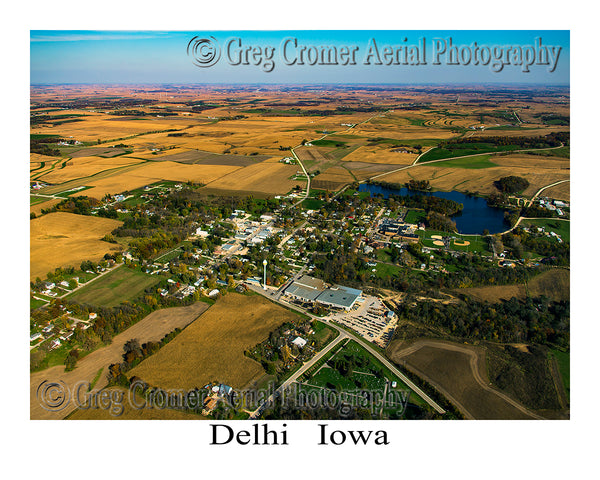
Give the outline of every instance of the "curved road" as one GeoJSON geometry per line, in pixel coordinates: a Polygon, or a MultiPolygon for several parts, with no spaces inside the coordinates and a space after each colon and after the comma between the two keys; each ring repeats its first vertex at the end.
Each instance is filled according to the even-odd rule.
{"type": "MultiPolygon", "coordinates": [[[[295,152],[295,149],[305,145],[300,144],[294,147],[290,148],[292,154],[302,169],[304,174],[307,178],[307,182],[306,191],[303,197],[298,201],[291,206],[294,207],[300,204],[307,199],[310,193],[311,178],[303,164],[295,152]]],[[[316,140],[309,141],[308,143],[315,141],[321,140],[330,135],[337,134],[342,134],[351,130],[357,126],[365,123],[373,119],[386,113],[385,111],[383,114],[378,114],[371,117],[367,119],[353,125],[344,130],[337,131],[324,134],[316,140]]]]}

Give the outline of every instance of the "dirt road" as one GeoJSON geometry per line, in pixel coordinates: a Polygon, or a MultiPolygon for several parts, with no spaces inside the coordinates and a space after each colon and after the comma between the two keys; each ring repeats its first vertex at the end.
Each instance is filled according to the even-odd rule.
{"type": "Polygon", "coordinates": [[[497,389],[492,387],[487,379],[485,352],[482,348],[468,345],[462,345],[444,341],[430,340],[419,340],[405,347],[401,344],[391,346],[389,355],[397,363],[402,364],[422,377],[437,388],[444,395],[469,419],[544,419],[497,389]]]}

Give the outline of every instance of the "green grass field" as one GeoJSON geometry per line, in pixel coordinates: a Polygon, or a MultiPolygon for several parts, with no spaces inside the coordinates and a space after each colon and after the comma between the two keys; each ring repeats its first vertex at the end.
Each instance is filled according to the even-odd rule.
{"type": "Polygon", "coordinates": [[[155,258],[154,261],[165,263],[170,261],[180,256],[183,252],[179,247],[175,248],[177,249],[171,250],[155,258]]]}
{"type": "Polygon", "coordinates": [[[559,148],[547,150],[541,150],[537,152],[536,153],[536,154],[552,156],[557,156],[563,158],[570,158],[570,146],[564,146],[559,148]]]}
{"type": "Polygon", "coordinates": [[[454,168],[475,169],[480,169],[493,167],[498,165],[490,161],[490,155],[480,155],[475,157],[459,158],[440,162],[435,165],[438,167],[450,167],[454,168]]]}
{"type": "Polygon", "coordinates": [[[324,139],[320,140],[316,140],[311,142],[312,144],[316,146],[327,147],[340,147],[346,144],[344,143],[346,142],[335,140],[327,139],[324,139]]]}
{"type": "Polygon", "coordinates": [[[34,195],[30,195],[30,206],[45,202],[49,200],[51,199],[47,197],[38,196],[34,195]]]}
{"type": "Polygon", "coordinates": [[[393,265],[381,263],[377,263],[376,269],[375,275],[379,278],[385,278],[394,277],[397,273],[397,272],[401,270],[401,267],[393,265]]]}
{"type": "Polygon", "coordinates": [[[133,300],[142,295],[145,289],[156,284],[160,281],[161,277],[147,275],[136,269],[132,269],[125,267],[119,267],[91,283],[68,295],[66,298],[85,304],[110,307],[119,305],[123,302],[133,300]]]}
{"type": "Polygon", "coordinates": [[[323,204],[325,202],[324,201],[313,198],[308,198],[302,202],[302,203],[303,208],[310,210],[319,210],[323,204]]]}
{"type": "Polygon", "coordinates": [[[404,219],[404,223],[417,224],[420,222],[424,221],[427,215],[425,211],[421,210],[409,210],[406,214],[404,219]]]}
{"type": "Polygon", "coordinates": [[[30,309],[36,309],[42,306],[47,304],[47,302],[40,300],[38,300],[34,298],[30,298],[30,309]]]}
{"type": "Polygon", "coordinates": [[[551,351],[557,362],[563,383],[568,396],[570,397],[570,353],[561,351],[556,349],[552,349],[551,351]]]}
{"type": "Polygon", "coordinates": [[[534,220],[528,220],[521,222],[520,226],[529,226],[534,225],[538,227],[545,227],[545,231],[548,232],[552,231],[561,236],[562,240],[566,242],[570,242],[570,221],[563,220],[549,219],[538,219],[534,220]]]}
{"type": "Polygon", "coordinates": [[[427,162],[427,161],[471,155],[485,154],[494,152],[498,152],[518,150],[520,147],[516,145],[508,145],[498,146],[484,142],[478,143],[464,144],[464,146],[455,145],[451,148],[446,148],[440,147],[433,149],[426,153],[419,159],[419,163],[427,162]]]}

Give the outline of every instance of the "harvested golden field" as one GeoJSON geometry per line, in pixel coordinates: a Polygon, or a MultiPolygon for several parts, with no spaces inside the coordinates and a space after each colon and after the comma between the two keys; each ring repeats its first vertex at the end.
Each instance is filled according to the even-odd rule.
{"type": "Polygon", "coordinates": [[[35,213],[36,215],[40,215],[42,209],[47,209],[58,203],[60,203],[61,199],[49,199],[46,201],[30,206],[30,213],[35,213]]]}
{"type": "Polygon", "coordinates": [[[569,202],[570,200],[571,187],[570,182],[566,182],[547,189],[542,192],[542,195],[552,198],[563,200],[569,202]]]}
{"type": "Polygon", "coordinates": [[[142,187],[149,184],[163,180],[167,180],[185,182],[189,181],[206,184],[239,169],[241,167],[222,165],[188,165],[169,161],[145,163],[127,171],[119,171],[112,175],[98,180],[94,179],[88,179],[85,184],[95,187],[86,191],[86,195],[100,199],[107,193],[113,194],[142,187]]]}
{"type": "Polygon", "coordinates": [[[120,246],[108,243],[100,240],[103,236],[122,224],[120,221],[109,219],[62,212],[54,212],[30,221],[30,277],[33,281],[36,277],[45,278],[47,273],[58,267],[73,266],[78,267],[82,260],[88,260],[98,261],[108,252],[121,250],[120,246]]]}
{"type": "Polygon", "coordinates": [[[318,189],[336,190],[341,186],[355,181],[354,177],[350,173],[349,171],[342,167],[332,167],[312,179],[311,183],[311,187],[318,189]]]}
{"type": "Polygon", "coordinates": [[[298,166],[285,164],[277,162],[266,161],[259,164],[251,165],[237,170],[214,181],[208,183],[207,188],[219,190],[232,190],[254,192],[260,192],[274,195],[287,193],[296,185],[304,186],[305,181],[301,180],[291,180],[290,178],[302,169],[298,166]]]}
{"type": "MultiPolygon", "coordinates": [[[[531,196],[540,188],[551,183],[569,178],[569,170],[565,169],[523,167],[513,166],[502,166],[486,168],[458,168],[437,166],[436,162],[428,165],[420,165],[381,177],[380,180],[395,183],[407,183],[410,179],[423,180],[428,180],[433,188],[446,191],[456,190],[463,191],[479,192],[485,194],[497,192],[494,182],[502,177],[513,175],[525,177],[531,185],[522,193],[526,196],[531,196]]],[[[501,162],[503,157],[492,156],[490,162],[501,162]]]]}
{"type": "Polygon", "coordinates": [[[130,165],[142,163],[140,160],[132,159],[125,157],[118,157],[113,159],[109,158],[95,157],[81,157],[68,160],[63,168],[55,168],[39,177],[39,180],[49,183],[56,184],[63,183],[69,181],[94,175],[100,172],[130,165]]]}
{"type": "Polygon", "coordinates": [[[177,129],[185,128],[190,122],[189,118],[182,117],[154,118],[150,117],[141,119],[114,116],[89,112],[85,112],[86,117],[80,117],[80,121],[64,123],[60,125],[42,125],[31,128],[31,134],[49,134],[56,135],[66,138],[72,136],[78,140],[84,142],[108,141],[158,130],[177,129]]]}
{"type": "MultiPolygon", "coordinates": [[[[127,140],[127,144],[136,148],[171,147],[181,147],[202,150],[217,153],[225,153],[247,155],[254,153],[284,156],[283,152],[279,150],[279,146],[297,146],[305,138],[313,138],[315,134],[304,130],[308,122],[304,118],[290,117],[261,117],[245,113],[249,118],[238,120],[223,120],[217,121],[203,119],[200,125],[195,119],[187,121],[196,125],[181,131],[182,136],[169,136],[169,133],[155,133],[141,136],[127,140]]],[[[221,115],[236,115],[235,111],[221,115]]]]}
{"type": "Polygon", "coordinates": [[[392,164],[400,166],[412,164],[417,157],[418,154],[394,152],[389,147],[385,148],[374,146],[363,146],[358,148],[344,157],[343,162],[349,162],[356,161],[370,163],[392,164]]]}
{"type": "Polygon", "coordinates": [[[44,155],[35,153],[30,153],[30,160],[31,168],[37,167],[38,166],[43,162],[48,163],[52,163],[56,161],[58,157],[44,155]]]}
{"type": "Polygon", "coordinates": [[[201,134],[195,134],[191,133],[192,129],[184,130],[185,136],[177,137],[168,137],[168,133],[159,133],[140,136],[127,140],[127,144],[133,146],[135,150],[135,156],[151,159],[155,158],[162,154],[166,154],[177,151],[177,149],[182,148],[186,149],[190,148],[202,150],[214,153],[224,153],[232,147],[221,139],[201,134]],[[154,148],[160,148],[165,150],[155,155],[149,151],[154,148]]]}
{"type": "Polygon", "coordinates": [[[50,412],[43,409],[36,397],[37,387],[44,381],[63,381],[70,390],[79,382],[83,381],[92,382],[99,370],[103,370],[94,388],[100,389],[107,385],[106,373],[110,364],[122,361],[123,347],[126,342],[131,339],[137,339],[140,345],[149,341],[158,341],[177,328],[183,329],[200,316],[207,308],[207,303],[197,302],[189,306],[169,308],[158,310],[150,314],[126,330],[115,336],[110,345],[98,349],[90,353],[81,359],[74,370],[65,373],[64,366],[56,366],[30,375],[30,419],[53,419],[62,418],[73,410],[75,406],[71,405],[59,412],[50,412]]]}
{"type": "MultiPolygon", "coordinates": [[[[400,142],[404,140],[431,139],[447,139],[457,136],[451,130],[432,127],[404,125],[396,125],[392,122],[387,122],[382,120],[377,123],[374,121],[359,125],[352,130],[352,134],[368,137],[383,137],[396,139],[400,142]]],[[[399,120],[398,123],[404,123],[399,120]]]]}
{"type": "Polygon", "coordinates": [[[240,389],[263,375],[264,371],[261,365],[244,355],[244,351],[264,340],[273,329],[287,321],[294,321],[299,316],[271,302],[259,295],[246,296],[235,293],[229,293],[218,301],[197,320],[190,325],[172,341],[155,354],[147,358],[129,372],[130,376],[135,375],[154,387],[191,389],[213,381],[218,381],[240,389]]]}

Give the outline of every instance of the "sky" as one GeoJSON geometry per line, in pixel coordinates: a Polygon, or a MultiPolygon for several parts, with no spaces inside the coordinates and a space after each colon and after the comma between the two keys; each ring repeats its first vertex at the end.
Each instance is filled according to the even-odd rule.
{"type": "Polygon", "coordinates": [[[30,30],[30,84],[89,83],[205,83],[226,84],[241,83],[306,84],[319,83],[460,84],[480,83],[570,85],[570,34],[568,30],[518,30],[454,31],[410,30],[400,31],[378,30],[223,31],[103,31],[30,30]],[[543,47],[561,47],[554,72],[549,65],[532,65],[527,72],[509,56],[511,64],[503,66],[501,71],[491,67],[493,60],[487,65],[473,65],[476,43],[479,56],[482,48],[506,47],[537,47],[539,37],[543,47]],[[308,65],[321,46],[335,46],[338,52],[344,47],[354,51],[355,65],[308,65]],[[420,60],[428,63],[415,65],[386,65],[383,55],[386,46],[392,50],[405,45],[419,47],[420,60]],[[450,40],[458,53],[471,57],[471,64],[449,65],[450,40]],[[240,51],[247,47],[258,54],[248,56],[248,65],[239,64],[240,51]],[[209,60],[217,50],[216,63],[201,68],[194,63],[209,60]],[[445,44],[447,50],[438,56],[439,65],[433,65],[435,49],[441,50],[445,44]],[[200,39],[211,39],[217,47],[210,49],[200,39]],[[383,64],[376,64],[375,47],[383,64]],[[303,46],[305,63],[299,66],[303,46]],[[289,39],[284,59],[284,39],[289,39]],[[265,47],[272,50],[272,56],[265,54],[265,47]]]}

